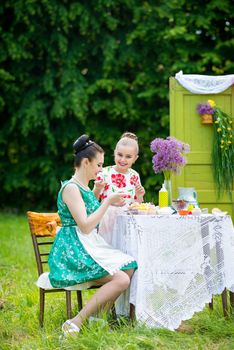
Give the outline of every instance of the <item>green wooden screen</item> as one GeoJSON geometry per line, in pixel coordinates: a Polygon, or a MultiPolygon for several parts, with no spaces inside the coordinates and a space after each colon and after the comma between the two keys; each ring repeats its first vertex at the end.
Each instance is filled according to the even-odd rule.
{"type": "MultiPolygon", "coordinates": [[[[191,152],[187,155],[188,162],[183,170],[181,175],[177,176],[173,176],[172,180],[173,198],[177,198],[178,194],[177,187],[193,187],[197,190],[199,203],[201,208],[208,208],[210,212],[213,207],[217,207],[228,212],[234,219],[234,207],[227,194],[218,200],[216,195],[211,166],[211,157],[213,137],[213,125],[201,124],[200,117],[196,110],[197,104],[211,99],[215,101],[217,105],[230,115],[234,116],[234,86],[233,86],[221,93],[208,95],[194,94],[184,88],[172,77],[170,80],[170,135],[190,144],[191,152]]],[[[232,192],[234,199],[234,192],[232,192]]]]}

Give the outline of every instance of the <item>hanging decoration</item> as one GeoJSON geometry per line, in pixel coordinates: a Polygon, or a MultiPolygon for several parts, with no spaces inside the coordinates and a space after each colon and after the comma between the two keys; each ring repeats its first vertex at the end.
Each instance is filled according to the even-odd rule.
{"type": "Polygon", "coordinates": [[[231,200],[232,200],[232,195],[234,176],[234,137],[233,122],[232,118],[218,107],[216,105],[215,101],[209,99],[206,103],[201,103],[197,106],[197,110],[200,115],[206,114],[206,121],[202,123],[208,124],[208,119],[207,114],[211,116],[211,123],[213,123],[214,131],[213,143],[212,158],[212,162],[213,174],[216,190],[219,198],[226,191],[228,192],[231,200]]]}
{"type": "Polygon", "coordinates": [[[213,107],[214,107],[213,102],[212,100],[208,100],[207,102],[198,104],[197,109],[198,112],[201,116],[201,123],[204,124],[213,124],[213,117],[215,110],[213,107]]]}

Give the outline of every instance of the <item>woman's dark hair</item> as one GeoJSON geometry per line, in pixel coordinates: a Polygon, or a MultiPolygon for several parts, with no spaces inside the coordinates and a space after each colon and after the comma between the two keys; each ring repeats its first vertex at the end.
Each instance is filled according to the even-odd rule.
{"type": "Polygon", "coordinates": [[[97,153],[104,153],[103,149],[97,144],[94,142],[90,140],[89,136],[84,134],[79,137],[73,144],[74,154],[75,159],[74,160],[74,166],[79,167],[83,158],[88,158],[89,160],[90,161],[95,158],[97,153]]]}

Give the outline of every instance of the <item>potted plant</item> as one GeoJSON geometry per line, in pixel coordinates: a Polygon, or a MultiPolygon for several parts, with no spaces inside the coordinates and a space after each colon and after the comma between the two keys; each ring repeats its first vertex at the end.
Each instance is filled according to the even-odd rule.
{"type": "Polygon", "coordinates": [[[208,101],[204,103],[200,103],[197,107],[197,110],[201,117],[201,123],[204,124],[213,124],[213,116],[215,111],[214,106],[212,102],[213,102],[212,100],[208,100],[208,101]]]}

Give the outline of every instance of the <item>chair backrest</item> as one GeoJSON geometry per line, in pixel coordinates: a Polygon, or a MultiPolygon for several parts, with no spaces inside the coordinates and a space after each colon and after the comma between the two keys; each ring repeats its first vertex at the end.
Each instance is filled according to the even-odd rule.
{"type": "Polygon", "coordinates": [[[51,247],[53,243],[56,232],[58,226],[61,226],[61,222],[58,213],[40,213],[36,212],[28,211],[27,216],[33,244],[37,265],[38,270],[38,274],[41,275],[44,271],[44,265],[48,263],[48,258],[51,247]]]}

